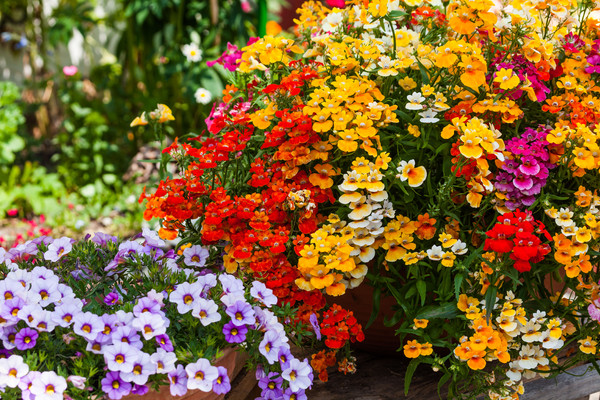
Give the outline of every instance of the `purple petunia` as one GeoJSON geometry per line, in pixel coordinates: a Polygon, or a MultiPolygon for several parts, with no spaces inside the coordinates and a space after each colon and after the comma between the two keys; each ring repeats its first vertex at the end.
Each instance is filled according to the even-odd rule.
{"type": "Polygon", "coordinates": [[[18,350],[27,350],[35,347],[37,342],[38,334],[36,330],[29,328],[23,328],[16,333],[14,342],[18,350]]]}
{"type": "Polygon", "coordinates": [[[194,245],[183,250],[184,261],[184,265],[196,267],[200,268],[204,266],[209,254],[208,250],[198,245],[194,245]]]}
{"type": "Polygon", "coordinates": [[[72,239],[66,237],[62,237],[55,240],[49,245],[47,250],[44,254],[44,259],[48,261],[55,262],[59,260],[63,256],[69,253],[72,249],[72,239]]]}
{"type": "Polygon", "coordinates": [[[13,388],[17,387],[21,378],[25,376],[29,371],[29,366],[24,362],[22,357],[17,355],[13,355],[8,358],[4,358],[0,359],[0,386],[7,386],[13,388]]]}
{"type": "Polygon", "coordinates": [[[235,325],[239,326],[246,325],[252,325],[256,322],[255,315],[254,311],[251,305],[243,301],[237,301],[232,305],[226,308],[226,314],[231,317],[231,322],[235,325]]]}
{"type": "Polygon", "coordinates": [[[282,373],[283,379],[287,381],[291,390],[296,391],[309,388],[312,384],[312,369],[306,359],[304,361],[300,361],[297,359],[291,359],[290,362],[289,367],[285,369],[282,373]]]}
{"type": "Polygon", "coordinates": [[[242,343],[246,338],[246,333],[248,332],[248,328],[244,325],[240,326],[233,324],[231,321],[224,325],[222,331],[225,336],[226,341],[230,343],[242,343]]]}
{"type": "Polygon", "coordinates": [[[198,389],[204,392],[210,392],[213,386],[213,382],[219,377],[219,372],[217,368],[211,365],[207,359],[201,358],[197,362],[188,364],[185,368],[188,377],[187,386],[188,389],[198,389]]]}
{"type": "Polygon", "coordinates": [[[188,377],[186,372],[182,365],[177,365],[177,368],[173,370],[168,373],[168,377],[170,384],[170,392],[172,396],[182,396],[186,394],[188,389],[187,388],[188,377]]]}
{"type": "Polygon", "coordinates": [[[226,394],[231,390],[231,386],[229,377],[226,368],[221,366],[217,366],[218,373],[218,377],[213,381],[212,391],[217,394],[226,394]]]}
{"type": "Polygon", "coordinates": [[[131,392],[132,387],[131,383],[125,381],[120,377],[120,373],[116,371],[109,371],[106,376],[102,379],[101,383],[103,392],[106,393],[109,399],[116,400],[120,399],[131,392]]]}

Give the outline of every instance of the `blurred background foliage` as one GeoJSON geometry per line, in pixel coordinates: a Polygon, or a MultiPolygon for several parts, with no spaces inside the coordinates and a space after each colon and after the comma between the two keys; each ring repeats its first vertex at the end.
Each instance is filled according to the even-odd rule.
{"type": "MultiPolygon", "coordinates": [[[[158,102],[171,106],[176,120],[168,124],[166,132],[171,138],[192,132],[200,135],[204,129],[204,120],[210,112],[211,104],[199,104],[193,95],[200,87],[209,90],[214,98],[220,97],[229,73],[219,65],[209,68],[205,62],[218,58],[229,42],[243,48],[250,37],[258,35],[260,0],[110,0],[1,0],[0,5],[0,59],[12,60],[13,66],[0,63],[0,139],[3,144],[0,154],[0,216],[30,217],[45,212],[48,223],[80,229],[89,221],[124,212],[139,213],[136,201],[131,200],[141,192],[140,180],[126,173],[135,154],[156,144],[151,130],[129,127],[131,120],[143,111],[155,109],[158,102]],[[189,61],[181,49],[186,44],[195,44],[201,49],[202,59],[197,62],[189,61]],[[78,218],[67,218],[68,211],[78,211],[78,218]],[[78,69],[62,70],[72,65],[78,69]]],[[[282,0],[268,0],[268,19],[277,21],[280,7],[286,3],[282,0]]],[[[142,219],[133,216],[130,222],[139,224],[142,219]]]]}

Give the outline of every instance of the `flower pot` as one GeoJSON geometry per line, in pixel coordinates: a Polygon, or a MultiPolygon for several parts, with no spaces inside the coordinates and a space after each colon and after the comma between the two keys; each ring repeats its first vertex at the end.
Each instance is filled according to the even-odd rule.
{"type": "MultiPolygon", "coordinates": [[[[169,384],[161,386],[159,391],[150,390],[147,394],[141,396],[132,394],[122,398],[122,400],[182,400],[221,400],[225,398],[225,394],[219,395],[212,392],[205,392],[198,390],[189,390],[184,396],[172,396],[170,392],[169,384]]],[[[226,348],[223,355],[212,365],[226,367],[230,381],[233,381],[243,368],[248,356],[244,353],[235,350],[235,348],[226,348]]]]}
{"type": "Polygon", "coordinates": [[[384,317],[391,318],[394,313],[391,307],[397,304],[396,300],[392,297],[388,296],[380,298],[380,306],[378,315],[373,324],[364,329],[371,316],[373,307],[373,295],[374,291],[373,287],[363,282],[358,288],[347,290],[344,295],[337,297],[328,297],[328,302],[337,304],[350,311],[352,311],[357,320],[363,327],[365,338],[364,342],[354,342],[353,347],[370,352],[384,354],[389,354],[396,351],[401,346],[400,342],[396,336],[394,328],[385,326],[384,321],[384,317]]]}

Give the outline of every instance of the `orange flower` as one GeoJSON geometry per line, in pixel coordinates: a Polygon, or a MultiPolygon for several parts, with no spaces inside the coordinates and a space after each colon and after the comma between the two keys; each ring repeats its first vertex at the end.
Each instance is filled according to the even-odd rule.
{"type": "Polygon", "coordinates": [[[422,347],[421,343],[420,345],[416,340],[412,340],[407,342],[408,343],[404,345],[404,355],[408,358],[416,358],[420,356],[420,352],[422,347]]]}
{"type": "Polygon", "coordinates": [[[473,351],[471,354],[470,358],[467,363],[469,367],[473,370],[479,370],[485,368],[486,364],[486,362],[484,358],[486,356],[486,352],[484,350],[480,351],[473,351]]]}
{"type": "Polygon", "coordinates": [[[310,183],[323,189],[327,189],[333,186],[333,180],[330,176],[338,175],[330,164],[318,164],[314,166],[317,173],[310,174],[309,179],[310,183]]]}
{"type": "Polygon", "coordinates": [[[416,224],[417,228],[415,233],[419,239],[424,240],[428,240],[434,237],[436,230],[435,226],[436,220],[433,218],[429,218],[429,214],[425,213],[424,215],[419,215],[416,224]]]}

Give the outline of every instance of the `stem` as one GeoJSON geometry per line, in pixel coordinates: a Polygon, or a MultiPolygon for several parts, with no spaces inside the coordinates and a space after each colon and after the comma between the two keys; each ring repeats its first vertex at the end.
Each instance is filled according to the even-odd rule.
{"type": "Polygon", "coordinates": [[[258,10],[259,16],[258,33],[259,37],[263,37],[266,35],[267,13],[267,1],[265,0],[258,0],[258,10]]]}

